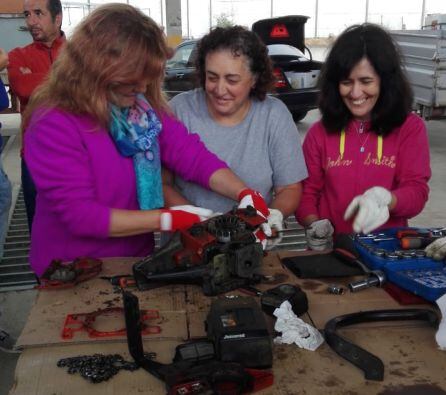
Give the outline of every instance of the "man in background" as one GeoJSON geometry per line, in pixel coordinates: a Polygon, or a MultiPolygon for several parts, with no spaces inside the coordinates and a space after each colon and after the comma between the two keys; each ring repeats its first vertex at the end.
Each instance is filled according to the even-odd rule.
{"type": "MultiPolygon", "coordinates": [[[[61,30],[62,18],[62,8],[60,0],[24,0],[24,13],[26,24],[33,39],[32,43],[24,47],[12,49],[9,54],[8,77],[11,91],[20,99],[20,112],[23,114],[30,97],[38,85],[40,85],[48,73],[62,46],[65,41],[65,36],[61,30]]],[[[31,233],[32,220],[34,216],[36,192],[35,187],[26,165],[26,161],[22,145],[22,174],[22,185],[28,221],[28,226],[31,233]]]]}

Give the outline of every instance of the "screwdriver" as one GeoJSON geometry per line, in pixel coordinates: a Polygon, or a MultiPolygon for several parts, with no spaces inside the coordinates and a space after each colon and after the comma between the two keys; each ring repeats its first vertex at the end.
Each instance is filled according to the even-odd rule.
{"type": "Polygon", "coordinates": [[[403,229],[397,231],[396,236],[399,240],[400,239],[407,237],[418,237],[422,238],[431,237],[432,235],[431,231],[420,229],[403,229]]]}
{"type": "Polygon", "coordinates": [[[420,249],[424,248],[434,241],[440,237],[404,237],[400,239],[400,244],[402,249],[420,249]]]}
{"type": "Polygon", "coordinates": [[[278,230],[274,227],[270,230],[272,230],[272,233],[270,237],[267,238],[269,239],[273,239],[279,237],[279,234],[295,232],[294,233],[301,231],[303,229],[293,228],[278,230]]]}

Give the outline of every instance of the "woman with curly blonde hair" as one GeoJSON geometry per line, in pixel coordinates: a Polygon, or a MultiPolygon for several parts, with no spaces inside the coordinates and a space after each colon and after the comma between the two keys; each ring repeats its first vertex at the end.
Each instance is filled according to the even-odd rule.
{"type": "Polygon", "coordinates": [[[56,61],[47,81],[39,87],[28,106],[26,114],[25,157],[37,188],[36,214],[33,223],[30,262],[37,275],[42,275],[52,259],[71,260],[79,256],[101,257],[118,256],[144,256],[152,252],[154,244],[152,231],[160,229],[170,231],[189,226],[209,215],[210,211],[190,206],[179,209],[164,209],[161,176],[161,164],[190,180],[233,199],[250,197],[256,207],[268,215],[266,204],[228,169],[227,165],[206,149],[197,136],[189,135],[185,127],[171,115],[161,91],[165,62],[170,53],[162,30],[148,17],[133,7],[125,4],[109,4],[97,8],[80,24],[56,61]]]}

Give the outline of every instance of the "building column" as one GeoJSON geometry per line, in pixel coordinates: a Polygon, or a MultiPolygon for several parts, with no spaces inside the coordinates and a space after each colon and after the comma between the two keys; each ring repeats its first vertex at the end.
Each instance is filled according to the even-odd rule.
{"type": "Polygon", "coordinates": [[[165,0],[166,10],[166,31],[168,44],[173,47],[175,47],[182,42],[182,32],[181,9],[181,0],[165,0]]]}

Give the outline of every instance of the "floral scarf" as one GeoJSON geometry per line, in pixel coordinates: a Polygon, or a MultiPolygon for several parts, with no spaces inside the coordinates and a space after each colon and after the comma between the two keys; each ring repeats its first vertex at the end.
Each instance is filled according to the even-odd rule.
{"type": "Polygon", "coordinates": [[[117,148],[121,155],[128,157],[132,156],[135,170],[137,191],[137,196],[140,209],[148,210],[163,207],[164,203],[162,189],[161,168],[160,151],[159,147],[158,136],[162,129],[162,125],[152,107],[142,94],[138,94],[134,106],[127,108],[120,108],[115,105],[111,105],[111,113],[110,132],[117,148]]]}

